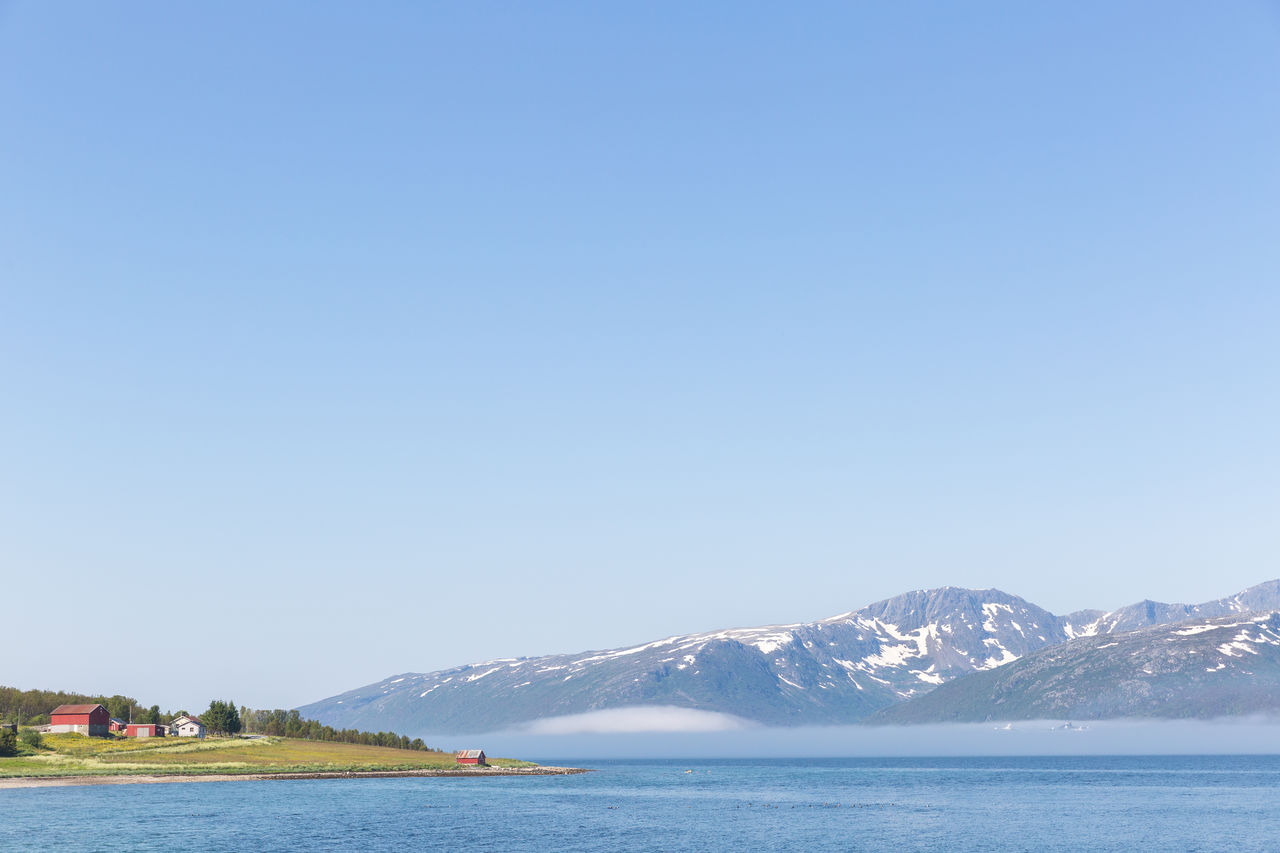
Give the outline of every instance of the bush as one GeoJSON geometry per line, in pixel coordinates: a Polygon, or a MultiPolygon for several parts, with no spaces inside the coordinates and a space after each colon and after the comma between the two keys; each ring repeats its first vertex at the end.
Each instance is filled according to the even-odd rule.
{"type": "Polygon", "coordinates": [[[17,735],[11,731],[7,729],[0,731],[0,757],[5,757],[17,755],[17,735]]]}
{"type": "Polygon", "coordinates": [[[43,747],[43,740],[40,732],[34,729],[23,729],[18,736],[22,743],[33,748],[39,748],[43,747]]]}

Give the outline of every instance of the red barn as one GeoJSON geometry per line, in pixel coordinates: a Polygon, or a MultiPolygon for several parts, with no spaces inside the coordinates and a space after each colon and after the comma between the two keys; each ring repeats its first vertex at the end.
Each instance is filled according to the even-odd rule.
{"type": "Polygon", "coordinates": [[[469,750],[459,750],[456,754],[456,763],[462,765],[473,765],[486,766],[486,757],[483,750],[471,749],[469,750]]]}
{"type": "Polygon", "coordinates": [[[156,724],[131,724],[127,725],[125,733],[127,737],[164,737],[164,727],[156,724]]]}
{"type": "Polygon", "coordinates": [[[50,713],[50,731],[54,733],[65,732],[76,732],[92,736],[107,736],[109,732],[110,718],[108,710],[100,704],[83,704],[79,705],[63,705],[56,708],[50,713]]]}

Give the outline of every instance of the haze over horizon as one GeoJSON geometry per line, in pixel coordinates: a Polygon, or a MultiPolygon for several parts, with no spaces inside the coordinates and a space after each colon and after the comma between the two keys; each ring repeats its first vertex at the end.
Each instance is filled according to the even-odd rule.
{"type": "MultiPolygon", "coordinates": [[[[584,722],[575,728],[570,724],[487,734],[483,739],[491,750],[531,756],[548,762],[603,758],[760,758],[914,756],[1156,755],[1161,754],[1276,754],[1280,749],[1280,725],[1272,718],[1222,721],[1105,720],[1064,727],[1062,721],[1024,721],[1008,724],[958,724],[902,726],[837,726],[784,728],[725,726],[714,728],[710,722],[680,730],[658,726],[643,730],[629,730],[584,722]]],[[[443,742],[440,737],[428,736],[430,742],[443,742]]]]}
{"type": "Polygon", "coordinates": [[[1207,602],[1280,575],[1280,393],[1278,192],[1280,11],[1264,1],[1204,7],[1147,2],[905,9],[819,3],[800,11],[739,4],[605,6],[223,4],[215,8],[0,2],[0,342],[0,564],[10,592],[3,685],[127,694],[174,710],[225,697],[252,707],[292,707],[403,671],[423,672],[491,658],[615,648],[677,634],[824,618],[917,588],[995,587],[1059,614],[1141,601],[1207,602]]]}

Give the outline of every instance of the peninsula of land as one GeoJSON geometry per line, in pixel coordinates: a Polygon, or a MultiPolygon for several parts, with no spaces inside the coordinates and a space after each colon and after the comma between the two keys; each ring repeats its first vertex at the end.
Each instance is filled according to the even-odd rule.
{"type": "Polygon", "coordinates": [[[488,758],[478,749],[459,753],[431,750],[416,750],[258,735],[191,739],[168,737],[92,737],[76,733],[43,734],[36,747],[24,744],[19,754],[0,758],[0,789],[78,785],[247,780],[338,779],[417,777],[488,778],[502,776],[566,775],[585,771],[577,768],[549,767],[514,759],[488,758]],[[463,753],[479,753],[480,764],[460,763],[469,760],[463,753]]]}

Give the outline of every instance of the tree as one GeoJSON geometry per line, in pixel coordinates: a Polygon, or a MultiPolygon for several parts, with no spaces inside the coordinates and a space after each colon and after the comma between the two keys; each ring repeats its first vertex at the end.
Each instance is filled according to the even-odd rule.
{"type": "Polygon", "coordinates": [[[200,719],[211,733],[220,733],[225,732],[227,723],[227,713],[225,703],[220,700],[211,700],[209,708],[200,715],[200,719]]]}
{"type": "Polygon", "coordinates": [[[130,721],[130,712],[135,703],[133,699],[123,696],[117,694],[107,699],[105,704],[111,717],[125,721],[130,721]]]}
{"type": "Polygon", "coordinates": [[[242,724],[235,702],[219,700],[212,700],[208,709],[201,716],[201,720],[209,731],[221,734],[233,734],[240,731],[242,724]]]}
{"type": "Polygon", "coordinates": [[[18,751],[17,746],[17,737],[16,733],[8,729],[0,730],[0,756],[8,757],[16,755],[18,751]]]}

